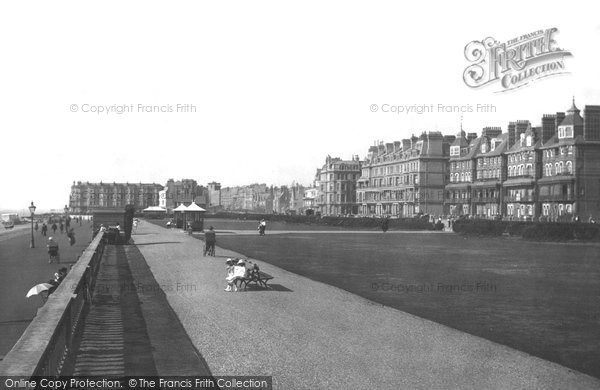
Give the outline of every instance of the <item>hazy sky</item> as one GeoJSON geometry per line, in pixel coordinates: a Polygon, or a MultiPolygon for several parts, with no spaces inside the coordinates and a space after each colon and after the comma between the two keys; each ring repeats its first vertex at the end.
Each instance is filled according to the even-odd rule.
{"type": "Polygon", "coordinates": [[[593,2],[498,2],[486,10],[481,2],[383,2],[379,1],[229,2],[150,2],[146,1],[3,2],[0,6],[0,141],[2,148],[0,208],[25,208],[32,199],[41,208],[60,208],[67,202],[72,181],[120,181],[165,183],[167,179],[193,178],[202,184],[215,180],[226,186],[263,182],[279,185],[296,181],[308,185],[328,154],[349,159],[354,153],[363,157],[375,140],[394,141],[428,129],[455,134],[459,129],[461,113],[396,114],[370,111],[370,105],[462,105],[493,104],[497,112],[464,114],[464,129],[479,132],[485,124],[505,127],[509,120],[528,119],[537,125],[543,113],[568,109],[573,94],[580,109],[586,104],[600,104],[600,6],[593,2]],[[500,85],[471,90],[463,81],[463,70],[469,65],[464,55],[465,44],[491,36],[503,42],[521,35],[557,26],[556,43],[574,55],[565,60],[567,75],[546,78],[510,93],[495,93],[500,85]],[[196,112],[138,112],[140,105],[195,105],[196,112]],[[81,112],[97,106],[133,105],[133,112],[108,113],[81,112]]]}

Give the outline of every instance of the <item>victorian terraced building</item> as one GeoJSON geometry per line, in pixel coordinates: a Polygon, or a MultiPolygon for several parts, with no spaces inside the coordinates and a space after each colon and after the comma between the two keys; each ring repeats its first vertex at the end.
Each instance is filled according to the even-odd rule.
{"type": "Polygon", "coordinates": [[[576,216],[582,219],[598,219],[600,211],[600,106],[586,106],[583,117],[573,101],[572,107],[566,112],[543,116],[541,126],[533,128],[528,120],[509,123],[507,134],[499,134],[499,128],[484,128],[481,137],[465,139],[463,131],[451,146],[449,164],[449,182],[446,186],[446,201],[448,213],[455,216],[464,215],[488,218],[503,218],[523,220],[570,220],[576,216]]]}
{"type": "Polygon", "coordinates": [[[358,181],[356,190],[359,216],[400,217],[411,217],[421,214],[442,215],[444,207],[444,187],[446,183],[449,144],[454,140],[455,136],[445,137],[439,132],[429,132],[400,141],[372,146],[369,150],[368,156],[362,164],[360,177],[358,181]]]}
{"type": "Polygon", "coordinates": [[[324,215],[355,215],[367,217],[413,217],[419,214],[465,216],[481,218],[504,218],[522,220],[570,220],[576,216],[583,220],[600,219],[600,106],[586,106],[582,117],[574,102],[567,112],[543,116],[540,126],[534,128],[528,120],[509,122],[506,134],[500,127],[484,127],[479,135],[462,131],[456,136],[443,135],[439,132],[430,132],[392,143],[380,143],[370,148],[364,161],[331,159],[318,171],[315,183],[318,194],[315,200],[318,209],[324,215]],[[356,197],[352,194],[354,182],[356,197]]]}

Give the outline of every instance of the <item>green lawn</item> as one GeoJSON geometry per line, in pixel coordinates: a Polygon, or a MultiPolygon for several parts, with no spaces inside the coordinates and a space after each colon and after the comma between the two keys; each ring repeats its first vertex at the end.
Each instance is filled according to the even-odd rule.
{"type": "Polygon", "coordinates": [[[537,243],[511,239],[465,238],[452,234],[319,234],[307,232],[302,234],[254,236],[219,235],[217,244],[265,261],[301,275],[336,286],[369,299],[532,354],[595,376],[600,376],[600,248],[596,245],[537,243]]]}

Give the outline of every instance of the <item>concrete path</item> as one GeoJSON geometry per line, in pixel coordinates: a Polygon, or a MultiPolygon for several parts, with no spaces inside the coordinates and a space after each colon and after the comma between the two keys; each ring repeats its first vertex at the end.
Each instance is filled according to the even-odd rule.
{"type": "MultiPolygon", "coordinates": [[[[195,346],[206,361],[213,375],[271,375],[276,389],[292,389],[325,388],[329,389],[468,388],[525,388],[529,389],[600,388],[600,380],[489,341],[372,302],[337,288],[305,278],[257,260],[262,270],[274,276],[273,290],[252,290],[235,293],[224,292],[225,257],[241,255],[217,247],[217,258],[202,257],[203,242],[176,230],[169,230],[143,221],[133,239],[195,346]]],[[[148,324],[154,319],[146,317],[148,324]]]]}

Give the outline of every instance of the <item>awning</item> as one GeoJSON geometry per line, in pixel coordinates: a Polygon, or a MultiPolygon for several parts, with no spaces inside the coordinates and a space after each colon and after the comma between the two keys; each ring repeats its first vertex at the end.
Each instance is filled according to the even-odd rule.
{"type": "Polygon", "coordinates": [[[472,188],[487,188],[498,187],[502,184],[498,181],[495,180],[491,181],[485,181],[472,183],[472,188]]]}
{"type": "Polygon", "coordinates": [[[572,182],[575,180],[575,176],[571,175],[572,176],[557,176],[545,177],[538,180],[538,183],[548,184],[557,183],[572,182]]]}
{"type": "Polygon", "coordinates": [[[471,187],[472,183],[462,182],[464,183],[455,183],[449,184],[445,186],[445,189],[468,189],[471,187]]]}
{"type": "Polygon", "coordinates": [[[520,178],[516,179],[510,179],[503,182],[502,185],[506,187],[509,186],[531,185],[535,184],[533,178],[520,178]]]}

